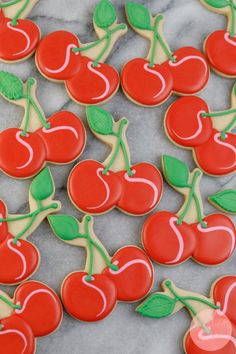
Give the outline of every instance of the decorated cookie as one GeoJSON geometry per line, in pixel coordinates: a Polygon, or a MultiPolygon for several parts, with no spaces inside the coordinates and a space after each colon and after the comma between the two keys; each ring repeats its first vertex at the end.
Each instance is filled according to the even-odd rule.
{"type": "Polygon", "coordinates": [[[25,19],[25,18],[30,12],[38,0],[11,0],[8,2],[0,2],[0,61],[9,63],[14,62],[26,60],[29,57],[34,53],[38,44],[40,40],[40,29],[33,21],[25,19]]]}
{"type": "Polygon", "coordinates": [[[232,92],[232,101],[230,109],[219,112],[210,112],[207,104],[203,99],[194,96],[190,97],[183,97],[174,102],[169,108],[165,117],[165,129],[167,134],[171,141],[180,146],[188,149],[192,149],[195,161],[200,168],[207,174],[215,176],[221,176],[229,174],[236,171],[236,136],[232,131],[236,125],[236,84],[232,92]]]}
{"type": "Polygon", "coordinates": [[[209,196],[208,200],[211,203],[217,208],[227,213],[229,213],[236,214],[236,190],[234,189],[228,189],[221,191],[213,195],[209,196]]]}
{"type": "Polygon", "coordinates": [[[40,72],[48,79],[60,81],[64,81],[68,93],[73,100],[83,105],[99,104],[107,101],[113,97],[119,88],[119,74],[115,68],[105,63],[104,63],[111,51],[116,41],[127,32],[127,26],[124,24],[117,24],[117,16],[116,9],[109,0],[100,0],[95,9],[93,17],[93,23],[95,31],[98,37],[97,41],[86,44],[81,44],[78,38],[73,34],[63,30],[54,32],[46,36],[40,43],[36,53],[36,63],[40,72]]]}
{"type": "Polygon", "coordinates": [[[142,249],[135,246],[126,246],[120,249],[111,257],[98,239],[93,228],[93,218],[87,214],[80,224],[76,218],[66,215],[56,215],[48,218],[55,235],[65,242],[78,247],[84,247],[87,253],[86,264],[84,270],[74,272],[68,275],[63,281],[61,291],[62,300],[65,308],[70,315],[79,320],[89,322],[102,320],[110,314],[118,301],[131,302],[135,302],[147,295],[152,286],[153,280],[153,268],[149,259],[142,249]]]}
{"type": "Polygon", "coordinates": [[[210,297],[208,298],[200,294],[184,290],[176,287],[174,283],[170,280],[165,280],[162,285],[163,292],[158,292],[151,295],[137,308],[137,312],[144,316],[155,318],[163,318],[174,314],[183,308],[187,309],[193,320],[184,338],[184,352],[187,354],[235,354],[236,350],[236,318],[235,314],[236,304],[236,276],[226,276],[219,279],[212,285],[210,297]]]}
{"type": "Polygon", "coordinates": [[[177,213],[170,211],[158,211],[147,219],[144,224],[142,232],[142,241],[144,248],[149,256],[156,262],[168,266],[172,266],[180,264],[186,261],[191,257],[197,262],[203,265],[214,266],[226,261],[232,254],[235,248],[236,234],[236,230],[234,224],[230,218],[222,214],[213,214],[205,216],[203,212],[203,206],[200,191],[200,180],[203,174],[198,168],[190,172],[186,164],[181,161],[169,156],[163,156],[163,170],[167,181],[173,188],[184,196],[184,203],[177,213]]]}
{"type": "Polygon", "coordinates": [[[212,67],[218,74],[229,77],[236,77],[236,11],[236,5],[234,0],[199,0],[203,5],[211,11],[213,11],[219,14],[222,14],[226,16],[228,21],[226,30],[218,30],[210,34],[205,41],[204,45],[204,49],[210,63],[212,67]]]}
{"type": "Polygon", "coordinates": [[[86,213],[93,214],[105,213],[115,207],[129,214],[136,215],[140,215],[148,213],[156,207],[162,196],[162,178],[158,169],[153,165],[149,163],[139,163],[131,166],[129,149],[125,134],[128,126],[128,119],[122,118],[116,123],[110,113],[98,107],[90,106],[87,109],[87,116],[89,125],[95,136],[110,146],[112,150],[108,157],[103,163],[93,160],[85,160],[78,163],[70,173],[68,181],[68,192],[72,201],[77,208],[86,213]]]}
{"type": "Polygon", "coordinates": [[[46,168],[36,177],[35,177],[30,187],[29,194],[29,202],[30,212],[23,215],[12,215],[8,214],[6,206],[3,201],[0,200],[0,257],[1,261],[0,274],[0,283],[11,285],[19,283],[31,277],[36,271],[39,265],[40,257],[38,250],[31,242],[27,241],[27,239],[47,216],[60,210],[61,206],[59,202],[53,200],[55,189],[51,174],[48,168],[46,168]]]}
{"type": "Polygon", "coordinates": [[[149,11],[144,5],[129,1],[126,5],[126,12],[128,20],[132,28],[141,36],[150,41],[150,49],[147,58],[135,58],[128,62],[123,68],[121,75],[122,88],[129,99],[140,105],[147,106],[156,106],[161,104],[174,92],[181,95],[187,95],[196,93],[203,89],[208,82],[209,74],[209,68],[206,59],[199,50],[192,47],[184,47],[179,49],[173,53],[170,49],[163,35],[163,30],[162,30],[164,18],[161,14],[152,17],[149,11]]]}
{"type": "Polygon", "coordinates": [[[60,300],[53,290],[41,282],[35,281],[29,281],[20,285],[16,290],[12,299],[0,289],[0,347],[2,353],[11,354],[33,354],[36,350],[36,338],[46,336],[52,333],[60,326],[62,319],[62,306],[60,300]]]}
{"type": "Polygon", "coordinates": [[[35,79],[30,78],[24,83],[16,76],[7,72],[0,71],[0,94],[6,99],[12,103],[24,108],[24,116],[21,124],[19,128],[9,128],[0,132],[0,169],[9,176],[17,178],[28,178],[33,176],[39,172],[45,165],[48,162],[59,164],[64,164],[69,163],[78,158],[83,151],[86,139],[85,129],[81,121],[77,116],[70,112],[64,111],[56,113],[48,119],[46,119],[42,109],[36,97],[36,88],[37,84],[35,79]]]}

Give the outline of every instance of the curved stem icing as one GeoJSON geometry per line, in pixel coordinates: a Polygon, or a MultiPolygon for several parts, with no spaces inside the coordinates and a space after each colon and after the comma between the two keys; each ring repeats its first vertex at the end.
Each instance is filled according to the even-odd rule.
{"type": "Polygon", "coordinates": [[[197,310],[190,304],[189,303],[188,301],[195,301],[204,304],[212,309],[218,309],[221,307],[216,305],[215,305],[209,301],[199,297],[191,296],[180,296],[174,289],[171,281],[166,281],[165,284],[166,286],[175,298],[176,301],[180,301],[190,312],[193,316],[197,318],[205,333],[210,334],[210,330],[202,320],[198,314],[197,310]]]}
{"type": "Polygon", "coordinates": [[[198,199],[197,195],[195,191],[196,184],[201,174],[201,170],[197,170],[194,174],[192,182],[193,183],[185,187],[190,189],[190,192],[188,198],[187,204],[182,213],[177,221],[177,225],[180,225],[184,220],[184,219],[188,212],[190,207],[193,200],[194,199],[196,206],[198,214],[198,219],[202,227],[206,228],[207,226],[203,220],[200,203],[198,199]]]}
{"type": "Polygon", "coordinates": [[[234,38],[235,34],[235,11],[236,7],[233,1],[234,0],[230,0],[230,4],[229,4],[231,11],[231,19],[232,25],[231,23],[230,37],[234,38]]]}
{"type": "Polygon", "coordinates": [[[99,244],[95,241],[92,238],[89,231],[89,224],[91,220],[91,218],[88,214],[85,218],[85,233],[83,234],[77,234],[78,238],[82,238],[87,240],[89,256],[89,271],[87,276],[85,280],[89,282],[92,281],[94,259],[93,248],[94,247],[98,250],[105,262],[108,267],[116,272],[119,268],[117,266],[111,263],[109,258],[105,252],[99,244]]]}
{"type": "Polygon", "coordinates": [[[106,40],[106,43],[104,47],[96,59],[93,63],[93,66],[96,67],[99,63],[102,58],[106,52],[108,50],[111,43],[112,35],[116,32],[118,31],[126,28],[126,26],[125,24],[122,24],[118,25],[114,28],[112,30],[106,29],[106,33],[103,37],[96,41],[90,44],[86,45],[82,47],[73,48],[72,51],[76,53],[77,52],[81,52],[86,51],[95,47],[101,43],[102,42],[106,40]]]}
{"type": "Polygon", "coordinates": [[[226,127],[221,133],[221,139],[224,140],[226,139],[226,136],[229,131],[231,131],[236,123],[236,114],[235,117],[233,119],[226,127]]]}
{"type": "Polygon", "coordinates": [[[233,113],[236,113],[236,109],[231,109],[223,111],[222,111],[210,113],[202,113],[202,116],[203,118],[208,117],[217,117],[229,115],[233,113]]]}
{"type": "Polygon", "coordinates": [[[9,306],[14,309],[21,309],[21,305],[19,304],[15,304],[11,301],[7,299],[7,298],[2,295],[0,295],[0,300],[7,304],[9,306]]]}
{"type": "Polygon", "coordinates": [[[25,2],[21,9],[18,11],[12,20],[12,26],[16,26],[17,25],[17,21],[18,19],[28,6],[30,2],[30,0],[25,0],[25,2]]]}
{"type": "Polygon", "coordinates": [[[123,118],[120,122],[119,130],[118,133],[112,133],[114,134],[112,135],[117,137],[116,147],[115,148],[114,153],[109,163],[103,171],[102,174],[105,175],[106,175],[111,167],[114,163],[116,159],[119,152],[120,147],[121,148],[123,152],[125,160],[126,170],[129,176],[131,176],[134,174],[131,169],[128,153],[124,142],[122,136],[124,127],[128,122],[129,121],[125,118],[123,118]]]}
{"type": "Polygon", "coordinates": [[[43,206],[37,209],[33,212],[23,215],[14,217],[4,218],[0,218],[0,222],[9,222],[18,221],[22,220],[29,219],[29,221],[23,230],[16,236],[15,237],[13,241],[14,244],[17,244],[17,242],[30,228],[38,215],[47,210],[52,209],[56,209],[58,208],[58,204],[56,203],[52,203],[52,204],[45,207],[43,207],[43,206]]]}
{"type": "Polygon", "coordinates": [[[23,0],[14,0],[4,3],[0,3],[0,8],[6,8],[16,4],[22,1],[23,0]]]}

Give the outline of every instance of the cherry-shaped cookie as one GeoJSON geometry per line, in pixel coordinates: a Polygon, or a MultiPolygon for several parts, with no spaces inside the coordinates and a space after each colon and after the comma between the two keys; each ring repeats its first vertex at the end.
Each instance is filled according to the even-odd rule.
{"type": "Polygon", "coordinates": [[[174,102],[167,111],[165,117],[165,130],[170,140],[180,146],[188,149],[192,149],[195,161],[200,168],[207,174],[215,176],[221,176],[229,174],[236,171],[236,136],[232,131],[236,124],[236,85],[232,89],[231,107],[226,110],[218,112],[210,112],[207,104],[203,99],[194,96],[190,97],[183,97],[174,102]]]}
{"type": "Polygon", "coordinates": [[[233,78],[236,77],[236,10],[236,5],[234,0],[199,0],[209,10],[226,16],[228,21],[226,30],[218,30],[210,34],[206,39],[204,43],[204,50],[212,67],[212,69],[221,75],[233,78]]]}
{"type": "Polygon", "coordinates": [[[183,195],[185,200],[180,210],[176,213],[168,211],[158,211],[147,219],[144,224],[142,232],[142,241],[144,248],[149,256],[156,262],[168,266],[173,266],[184,262],[191,257],[200,264],[213,266],[221,263],[227,260],[232,254],[236,245],[236,230],[234,224],[229,217],[218,213],[204,216],[202,200],[199,186],[202,173],[199,169],[195,169],[191,173],[185,163],[173,157],[165,155],[163,158],[163,171],[167,181],[174,189],[183,195]]]}
{"type": "Polygon", "coordinates": [[[4,349],[3,353],[12,354],[33,354],[36,350],[36,338],[39,337],[46,336],[54,332],[60,326],[62,319],[62,306],[60,300],[53,290],[43,283],[36,281],[28,281],[19,286],[16,290],[13,299],[12,299],[0,289],[0,347],[4,349]]]}
{"type": "Polygon", "coordinates": [[[158,292],[151,295],[137,308],[137,312],[144,316],[158,319],[173,315],[183,308],[188,311],[192,318],[192,322],[189,329],[184,337],[184,352],[187,354],[235,354],[236,348],[236,321],[235,312],[236,304],[235,300],[236,288],[236,276],[226,276],[217,280],[212,286],[209,298],[197,293],[192,292],[177,288],[171,280],[165,280],[162,285],[163,292],[158,292]]]}
{"type": "Polygon", "coordinates": [[[87,255],[85,268],[80,271],[75,271],[67,276],[62,283],[61,292],[62,300],[65,308],[70,315],[76,319],[89,322],[98,321],[103,319],[111,313],[116,305],[117,301],[134,302],[146,296],[150,290],[153,282],[153,268],[149,259],[142,249],[135,246],[126,246],[120,249],[111,257],[98,239],[93,228],[93,218],[87,214],[80,224],[76,218],[66,215],[55,215],[48,218],[55,235],[67,243],[79,247],[85,247],[87,255]]]}
{"type": "Polygon", "coordinates": [[[209,68],[206,59],[200,51],[192,47],[179,48],[175,53],[171,51],[163,35],[163,15],[159,14],[155,16],[151,16],[150,12],[144,5],[129,1],[126,5],[126,14],[130,25],[139,35],[149,40],[150,44],[149,52],[146,58],[134,58],[124,65],[121,75],[122,88],[129,99],[137,104],[145,106],[156,106],[161,104],[174,92],[181,95],[187,95],[196,93],[202,90],[208,82],[209,74],[209,68]]]}
{"type": "Polygon", "coordinates": [[[33,21],[25,19],[38,0],[16,0],[0,3],[0,61],[9,63],[26,60],[28,58],[34,53],[38,44],[40,40],[40,29],[33,21]]]}
{"type": "Polygon", "coordinates": [[[126,213],[133,215],[142,215],[148,213],[156,207],[162,195],[162,178],[158,169],[153,165],[149,163],[139,163],[131,166],[129,149],[125,133],[128,126],[128,119],[122,118],[116,122],[108,111],[98,107],[88,106],[86,112],[89,125],[92,131],[97,138],[111,146],[112,151],[103,163],[92,160],[87,160],[79,162],[70,173],[68,181],[68,193],[72,201],[76,207],[86,213],[93,214],[98,214],[106,212],[115,207],[126,213]]]}
{"type": "Polygon", "coordinates": [[[36,271],[40,262],[40,257],[38,249],[30,242],[26,240],[47,216],[60,210],[60,202],[54,201],[53,198],[55,191],[54,183],[52,177],[48,168],[46,168],[36,177],[35,177],[30,187],[29,194],[29,202],[30,212],[23,215],[12,215],[8,214],[6,207],[2,201],[0,201],[1,211],[0,223],[1,225],[0,233],[1,237],[0,248],[0,284],[11,285],[19,283],[31,277],[36,271]]]}
{"type": "Polygon", "coordinates": [[[209,202],[215,206],[217,208],[226,213],[236,214],[236,189],[225,189],[208,197],[209,202]]]}
{"type": "Polygon", "coordinates": [[[108,0],[100,0],[95,9],[93,17],[93,23],[94,29],[99,39],[89,44],[82,44],[74,34],[62,30],[51,33],[44,38],[40,43],[36,52],[36,63],[38,68],[42,75],[51,80],[64,81],[69,96],[76,102],[83,105],[89,105],[102,103],[111,99],[115,94],[119,87],[119,74],[114,67],[105,63],[105,62],[117,40],[128,31],[126,24],[118,24],[116,10],[112,3],[108,0]]]}
{"type": "Polygon", "coordinates": [[[25,113],[21,124],[19,128],[9,128],[0,132],[0,169],[9,176],[17,178],[28,178],[34,176],[45,166],[46,162],[61,164],[71,163],[79,157],[83,151],[86,140],[86,135],[84,127],[80,119],[73,113],[66,111],[59,112],[46,119],[42,109],[36,97],[36,91],[37,83],[35,79],[30,78],[24,83],[16,76],[7,72],[0,71],[0,93],[4,98],[12,103],[23,107],[25,113]]]}

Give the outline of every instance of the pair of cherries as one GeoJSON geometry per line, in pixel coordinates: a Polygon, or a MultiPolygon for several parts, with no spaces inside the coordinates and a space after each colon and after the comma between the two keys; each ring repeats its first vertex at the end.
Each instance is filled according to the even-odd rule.
{"type": "Polygon", "coordinates": [[[36,338],[39,337],[45,336],[55,331],[59,326],[62,320],[62,306],[59,299],[52,289],[41,283],[36,281],[29,281],[20,285],[15,292],[13,301],[5,294],[0,290],[0,294],[1,309],[0,314],[0,346],[2,353],[21,353],[30,354],[35,352],[36,348],[36,338]]]}
{"type": "Polygon", "coordinates": [[[34,175],[42,169],[46,161],[61,164],[68,163],[76,159],[81,153],[85,144],[85,130],[82,123],[79,118],[72,113],[68,112],[59,112],[50,117],[47,122],[47,126],[39,129],[34,132],[28,132],[24,135],[23,130],[16,128],[10,128],[5,130],[0,133],[0,148],[1,152],[0,157],[0,168],[8,175],[19,178],[26,178],[34,175]]]}
{"type": "MultiPolygon", "coordinates": [[[[193,149],[194,157],[200,168],[210,175],[225,175],[234,172],[236,169],[236,136],[229,131],[233,128],[235,117],[233,120],[225,130],[221,131],[214,128],[211,116],[220,116],[220,113],[213,114],[209,113],[209,109],[207,103],[201,98],[193,96],[194,97],[182,97],[171,105],[166,114],[165,123],[166,131],[171,140],[183,147],[193,149]]],[[[230,114],[231,110],[222,112],[222,119],[225,114],[230,114]]]]}

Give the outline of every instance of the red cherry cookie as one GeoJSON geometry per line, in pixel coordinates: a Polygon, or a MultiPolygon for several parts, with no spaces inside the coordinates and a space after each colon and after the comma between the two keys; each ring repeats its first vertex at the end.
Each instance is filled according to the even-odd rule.
{"type": "Polygon", "coordinates": [[[163,15],[151,16],[148,8],[143,5],[131,1],[126,4],[126,14],[130,25],[137,33],[146,39],[151,43],[148,55],[145,59],[141,58],[132,59],[124,65],[121,74],[121,80],[123,91],[129,99],[139,105],[146,106],[157,106],[163,103],[174,92],[180,95],[188,95],[196,93],[202,90],[208,82],[209,76],[209,69],[207,61],[203,54],[197,49],[190,47],[179,48],[176,52],[172,53],[163,35],[163,15]]]}
{"type": "Polygon", "coordinates": [[[114,309],[117,301],[126,301],[124,302],[138,301],[147,295],[151,288],[153,281],[153,268],[149,259],[142,249],[134,246],[126,246],[118,250],[111,258],[105,248],[98,239],[93,228],[93,220],[91,216],[86,215],[80,224],[73,216],[61,215],[48,217],[50,224],[55,235],[65,242],[72,245],[86,248],[87,257],[85,269],[81,271],[76,271],[68,275],[64,280],[61,288],[62,300],[66,310],[73,317],[81,321],[93,322],[101,320],[108,316],[114,309]]]}
{"type": "Polygon", "coordinates": [[[86,44],[81,44],[78,38],[72,33],[62,30],[51,33],[44,38],[40,43],[36,52],[36,64],[42,75],[51,80],[64,81],[69,96],[76,102],[83,105],[89,105],[102,103],[111,99],[117,91],[119,87],[119,75],[116,69],[110,65],[106,64],[105,61],[111,52],[114,44],[119,38],[127,32],[127,28],[125,24],[117,24],[117,14],[114,5],[108,0],[100,0],[96,6],[93,16],[93,25],[99,40],[86,44]]]}
{"type": "Polygon", "coordinates": [[[161,199],[163,186],[161,174],[155,166],[149,163],[139,163],[131,166],[129,149],[125,134],[128,124],[128,120],[124,117],[116,123],[110,113],[98,107],[87,106],[87,117],[89,125],[93,133],[101,140],[111,146],[112,150],[110,154],[103,163],[92,160],[86,160],[78,163],[71,172],[68,179],[68,193],[71,200],[77,208],[86,213],[93,214],[98,214],[107,212],[115,207],[126,213],[133,215],[143,215],[148,213],[154,209],[161,199]]]}
{"type": "Polygon", "coordinates": [[[60,203],[53,200],[55,189],[53,180],[49,170],[46,168],[36,177],[35,177],[30,187],[29,196],[30,212],[23,215],[12,215],[8,214],[7,209],[4,203],[0,200],[0,234],[1,238],[0,247],[0,284],[11,285],[18,284],[32,276],[36,271],[40,262],[40,255],[38,249],[30,242],[27,239],[48,215],[55,212],[60,209],[60,203]]]}
{"type": "Polygon", "coordinates": [[[205,216],[203,212],[203,205],[199,187],[202,172],[198,169],[196,169],[190,173],[187,165],[178,159],[165,155],[162,160],[163,164],[163,172],[168,183],[175,189],[184,196],[185,200],[183,205],[177,213],[166,211],[158,211],[147,219],[144,224],[142,231],[142,243],[145,250],[150,257],[156,262],[168,266],[172,266],[180,264],[191,258],[195,261],[201,264],[211,266],[220,264],[224,262],[233,254],[236,244],[236,230],[234,224],[228,216],[221,214],[213,214],[205,216]]]}
{"type": "Polygon", "coordinates": [[[53,114],[49,119],[46,119],[42,110],[37,100],[35,93],[37,83],[35,79],[29,78],[25,84],[21,79],[14,75],[0,70],[0,82],[1,80],[0,94],[7,100],[24,108],[25,112],[22,122],[19,128],[9,128],[0,132],[0,169],[9,176],[17,178],[29,178],[35,175],[43,169],[47,162],[59,164],[66,164],[74,161],[82,154],[86,141],[86,133],[82,122],[76,115],[70,112],[64,111],[53,114]]]}

